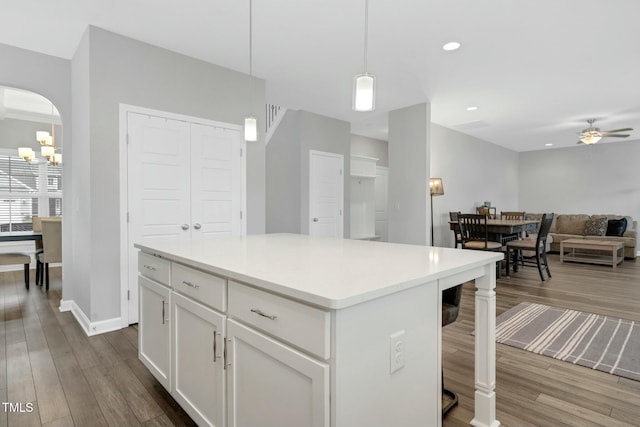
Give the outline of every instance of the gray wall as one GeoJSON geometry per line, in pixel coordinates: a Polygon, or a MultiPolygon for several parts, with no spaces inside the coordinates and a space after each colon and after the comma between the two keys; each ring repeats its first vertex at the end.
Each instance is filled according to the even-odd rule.
{"type": "MultiPolygon", "coordinates": [[[[44,122],[38,122],[16,119],[5,118],[0,121],[0,148],[9,148],[30,147],[39,154],[41,147],[39,143],[36,139],[36,131],[44,131],[51,132],[51,124],[44,122]]],[[[55,133],[56,137],[55,142],[56,147],[62,148],[62,141],[61,134],[62,128],[58,125],[54,125],[55,133]]]]}
{"type": "Polygon", "coordinates": [[[476,206],[480,206],[486,200],[491,202],[497,208],[497,212],[520,209],[518,202],[518,153],[505,148],[432,123],[431,130],[431,177],[443,178],[444,196],[433,197],[434,223],[434,246],[453,247],[454,243],[453,234],[448,225],[450,211],[459,211],[465,213],[475,213],[476,206]]]}
{"type": "Polygon", "coordinates": [[[618,214],[631,216],[636,220],[640,219],[640,169],[637,164],[640,157],[640,141],[617,141],[592,145],[519,153],[519,205],[522,210],[533,212],[550,212],[570,214],[618,214]]]}
{"type": "Polygon", "coordinates": [[[301,191],[302,193],[300,150],[300,119],[298,111],[288,109],[283,117],[266,148],[266,163],[267,167],[266,176],[266,232],[271,233],[301,233],[301,191]]]}
{"type": "Polygon", "coordinates": [[[376,164],[378,166],[388,166],[388,142],[381,140],[353,134],[351,136],[351,155],[355,155],[369,157],[377,158],[378,160],[376,164]]]}
{"type": "Polygon", "coordinates": [[[309,227],[309,151],[314,150],[341,154],[344,159],[344,219],[343,224],[345,237],[349,236],[349,220],[350,212],[349,203],[350,187],[348,178],[350,167],[350,123],[304,111],[288,111],[275,132],[267,147],[267,232],[290,232],[308,234],[309,227]],[[298,218],[292,218],[297,214],[298,218]]]}
{"type": "Polygon", "coordinates": [[[430,104],[424,103],[402,109],[391,111],[388,119],[389,125],[388,162],[389,169],[388,188],[388,240],[391,242],[417,244],[430,244],[430,231],[428,226],[430,217],[428,206],[428,190],[430,146],[430,104]]]}
{"type": "MultiPolygon", "coordinates": [[[[248,91],[249,76],[90,26],[84,40],[81,45],[74,59],[74,92],[78,90],[78,101],[82,107],[74,108],[75,132],[85,138],[89,147],[80,154],[87,168],[74,168],[75,178],[89,184],[78,185],[74,197],[84,202],[78,207],[80,216],[90,218],[88,225],[90,242],[84,241],[82,249],[91,261],[73,280],[87,280],[86,269],[90,268],[90,282],[82,284],[90,288],[91,308],[81,307],[92,322],[120,317],[120,311],[119,166],[119,105],[122,103],[240,125],[245,115],[251,113],[264,122],[264,81],[254,81],[253,94],[248,91]]],[[[262,233],[265,228],[264,142],[247,143],[247,233],[262,233]]],[[[264,132],[259,135],[259,141],[264,141],[264,132]]]]}

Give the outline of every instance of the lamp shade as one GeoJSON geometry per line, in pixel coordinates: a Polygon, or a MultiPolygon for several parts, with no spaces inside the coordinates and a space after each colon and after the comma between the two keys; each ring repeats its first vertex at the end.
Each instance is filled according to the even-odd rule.
{"type": "Polygon", "coordinates": [[[368,73],[355,75],[353,85],[354,89],[353,98],[353,110],[358,111],[373,111],[375,108],[375,76],[368,73]]]}
{"type": "Polygon", "coordinates": [[[430,191],[430,195],[433,196],[437,196],[444,195],[443,183],[441,178],[430,178],[429,185],[430,191]]]}
{"type": "Polygon", "coordinates": [[[50,136],[49,132],[43,131],[37,131],[36,134],[36,140],[42,144],[44,144],[48,137],[50,137],[50,136]]]}
{"type": "Polygon", "coordinates": [[[257,119],[253,116],[247,116],[244,120],[244,135],[245,141],[252,142],[257,141],[257,119]]]}
{"type": "Polygon", "coordinates": [[[41,148],[41,155],[46,158],[49,159],[50,159],[54,156],[55,152],[55,150],[53,146],[43,145],[41,148]]]}

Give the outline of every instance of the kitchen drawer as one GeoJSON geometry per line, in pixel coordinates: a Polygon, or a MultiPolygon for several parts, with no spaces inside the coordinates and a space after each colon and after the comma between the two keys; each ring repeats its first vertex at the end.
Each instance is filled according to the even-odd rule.
{"type": "Polygon", "coordinates": [[[165,285],[169,286],[170,282],[170,261],[165,259],[142,252],[139,252],[138,257],[138,270],[141,275],[154,280],[165,285]]]}
{"type": "Polygon", "coordinates": [[[292,344],[308,351],[326,360],[330,357],[330,313],[325,311],[245,285],[229,281],[228,288],[228,315],[244,322],[292,344]]]}
{"type": "Polygon", "coordinates": [[[174,290],[203,304],[224,312],[226,308],[225,302],[226,284],[226,279],[185,266],[174,262],[172,266],[171,285],[174,290]]]}

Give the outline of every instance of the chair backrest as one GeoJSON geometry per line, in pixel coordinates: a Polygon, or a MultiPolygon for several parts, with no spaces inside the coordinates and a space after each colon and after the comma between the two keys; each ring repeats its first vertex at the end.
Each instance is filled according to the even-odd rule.
{"type": "Polygon", "coordinates": [[[537,239],[536,243],[538,247],[546,247],[546,243],[547,237],[553,221],[554,213],[545,213],[542,217],[540,225],[538,232],[537,239]]]}
{"type": "Polygon", "coordinates": [[[462,289],[463,285],[461,284],[442,291],[442,326],[445,326],[455,321],[458,316],[462,293],[462,289]]]}
{"type": "Polygon", "coordinates": [[[460,232],[464,248],[465,244],[470,241],[477,241],[484,242],[486,248],[488,239],[487,224],[487,216],[480,214],[466,214],[458,213],[458,223],[460,228],[460,232]]]}
{"type": "Polygon", "coordinates": [[[54,219],[42,219],[42,238],[44,253],[44,263],[51,263],[62,262],[61,230],[61,221],[54,219]]]}
{"type": "Polygon", "coordinates": [[[523,211],[505,211],[501,212],[501,219],[510,220],[524,220],[525,218],[525,212],[523,211]]]}
{"type": "MultiPolygon", "coordinates": [[[[38,216],[32,216],[32,230],[35,232],[41,232],[42,230],[42,218],[38,216]]],[[[35,246],[36,252],[41,251],[43,247],[42,240],[34,240],[34,244],[35,246]]]]}
{"type": "Polygon", "coordinates": [[[488,207],[480,206],[481,207],[476,207],[476,210],[477,214],[482,215],[488,216],[490,215],[490,211],[488,207]]]}

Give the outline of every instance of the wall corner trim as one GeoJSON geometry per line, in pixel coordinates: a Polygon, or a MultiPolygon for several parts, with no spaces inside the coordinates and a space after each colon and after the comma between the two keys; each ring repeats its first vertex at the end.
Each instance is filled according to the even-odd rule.
{"type": "Polygon", "coordinates": [[[61,300],[60,301],[59,311],[62,312],[71,311],[79,324],[87,336],[92,336],[116,330],[122,329],[122,321],[120,317],[105,320],[96,322],[91,322],[89,319],[76,303],[72,300],[61,300]]]}

